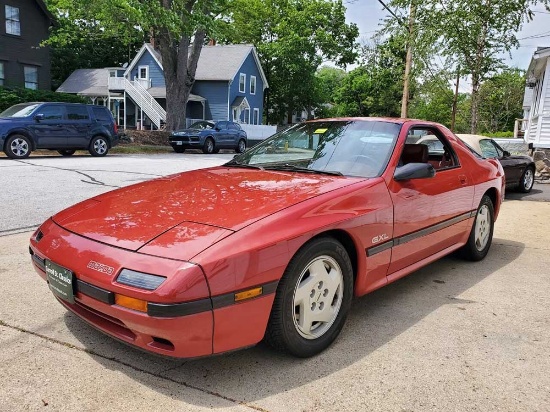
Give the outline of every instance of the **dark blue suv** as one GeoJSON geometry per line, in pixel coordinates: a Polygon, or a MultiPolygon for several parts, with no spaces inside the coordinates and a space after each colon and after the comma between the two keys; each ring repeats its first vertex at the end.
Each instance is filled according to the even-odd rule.
{"type": "Polygon", "coordinates": [[[70,156],[78,149],[88,150],[92,156],[105,156],[110,148],[118,144],[118,133],[117,126],[110,111],[107,107],[74,103],[34,103],[15,104],[0,114],[0,146],[7,156],[13,159],[20,159],[28,157],[33,150],[42,149],[57,150],[62,156],[70,156]]]}

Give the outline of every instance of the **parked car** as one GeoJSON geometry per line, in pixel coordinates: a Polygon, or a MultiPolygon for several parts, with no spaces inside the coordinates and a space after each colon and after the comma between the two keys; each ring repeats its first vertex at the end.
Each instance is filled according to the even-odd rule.
{"type": "MultiPolygon", "coordinates": [[[[534,184],[535,163],[531,157],[524,155],[512,155],[491,138],[479,135],[465,134],[458,134],[457,136],[479,154],[486,158],[491,158],[498,159],[504,169],[506,182],[507,186],[526,193],[530,192],[534,184]]],[[[434,136],[427,135],[417,140],[417,143],[427,144],[429,153],[443,154],[445,150],[443,146],[434,136]]]]}
{"type": "Polygon", "coordinates": [[[88,150],[92,156],[105,156],[110,148],[118,144],[118,133],[117,126],[110,111],[107,107],[74,103],[56,103],[52,102],[44,103],[35,102],[18,104],[11,107],[0,113],[0,146],[7,156],[13,159],[20,159],[28,157],[32,151],[39,149],[57,150],[62,156],[72,156],[78,148],[88,150]]]}
{"type": "Polygon", "coordinates": [[[245,151],[247,146],[247,135],[238,123],[230,121],[220,121],[216,122],[206,121],[199,121],[194,123],[187,129],[175,131],[169,136],[169,142],[176,153],[182,153],[187,149],[202,149],[203,152],[209,154],[214,153],[218,153],[220,149],[234,149],[236,153],[241,153],[245,151]]]}
{"type": "Polygon", "coordinates": [[[534,177],[536,168],[533,160],[530,156],[524,155],[512,155],[492,139],[484,136],[468,134],[458,134],[458,137],[487,158],[494,158],[499,160],[503,167],[505,174],[507,185],[525,193],[530,192],[534,184],[534,177]]]}
{"type": "Polygon", "coordinates": [[[504,174],[499,161],[478,156],[446,128],[434,123],[401,119],[349,118],[304,122],[273,136],[221,166],[186,172],[136,184],[91,198],[56,214],[41,225],[29,240],[33,266],[63,306],[110,336],[150,352],[175,357],[188,358],[216,354],[247,347],[264,339],[274,347],[300,357],[312,356],[328,347],[340,333],[354,297],[369,293],[455,251],[470,260],[479,261],[487,255],[504,194],[504,174]],[[412,133],[433,134],[442,144],[447,154],[429,154],[425,144],[406,144],[407,137],[412,133]]]}

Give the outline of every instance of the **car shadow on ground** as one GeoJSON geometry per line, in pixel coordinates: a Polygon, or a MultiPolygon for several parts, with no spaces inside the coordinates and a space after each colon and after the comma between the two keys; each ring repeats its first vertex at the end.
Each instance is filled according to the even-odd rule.
{"type": "Polygon", "coordinates": [[[460,298],[463,293],[517,258],[524,249],[524,244],[502,239],[494,239],[489,255],[481,262],[466,262],[452,255],[431,264],[396,282],[354,301],[345,327],[337,341],[327,350],[313,358],[299,359],[278,353],[263,344],[249,349],[213,357],[183,361],[162,358],[139,351],[109,338],[88,326],[70,313],[65,314],[65,322],[68,328],[87,350],[98,355],[93,358],[107,368],[119,371],[163,394],[206,407],[227,407],[227,399],[239,402],[252,402],[302,386],[344,369],[361,360],[415,325],[433,312],[447,305],[456,305],[458,314],[466,306],[478,303],[460,298]],[[151,379],[152,375],[182,385],[182,391],[175,394],[162,379],[151,379]],[[196,389],[218,396],[203,397],[195,396],[186,389],[196,389]]]}
{"type": "Polygon", "coordinates": [[[537,185],[538,187],[534,188],[528,193],[524,193],[516,191],[507,190],[505,194],[505,200],[515,200],[538,201],[550,201],[550,186],[546,185],[537,185]],[[547,186],[543,188],[542,186],[547,186]]]}

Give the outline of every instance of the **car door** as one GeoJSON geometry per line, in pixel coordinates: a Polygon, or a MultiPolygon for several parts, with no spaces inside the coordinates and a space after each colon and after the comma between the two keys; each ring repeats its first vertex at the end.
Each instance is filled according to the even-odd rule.
{"type": "Polygon", "coordinates": [[[240,133],[241,127],[237,124],[232,122],[228,122],[228,145],[232,148],[238,147],[237,146],[240,137],[240,133]]]}
{"type": "Polygon", "coordinates": [[[92,125],[92,121],[88,110],[88,106],[84,105],[75,104],[66,106],[67,116],[69,129],[68,142],[68,147],[76,149],[77,148],[86,148],[89,146],[90,138],[90,130],[92,125]]]}
{"type": "Polygon", "coordinates": [[[480,148],[483,156],[487,158],[493,158],[498,159],[504,169],[506,181],[508,183],[517,183],[520,179],[523,170],[522,165],[513,159],[505,155],[505,151],[495,142],[491,139],[483,139],[479,141],[480,148]]]}
{"type": "MultiPolygon", "coordinates": [[[[457,153],[443,131],[433,126],[411,126],[407,132],[407,136],[428,135],[430,139],[435,138],[441,142],[444,148],[442,154],[438,145],[430,145],[437,149],[430,153],[428,146],[423,143],[421,138],[419,143],[403,144],[401,157],[396,169],[410,163],[429,163],[435,168],[435,174],[432,178],[414,179],[398,181],[392,179],[388,186],[394,209],[394,243],[388,276],[395,278],[401,277],[399,271],[427,257],[438,253],[456,244],[464,236],[472,208],[474,190],[473,183],[468,171],[463,168],[457,153]]],[[[400,139],[405,142],[405,136],[400,139]]]]}
{"type": "Polygon", "coordinates": [[[37,148],[52,149],[59,149],[67,147],[68,132],[66,116],[64,105],[54,104],[45,104],[36,111],[32,122],[29,126],[35,137],[37,148]]]}
{"type": "Polygon", "coordinates": [[[218,148],[223,147],[228,147],[229,145],[228,125],[228,121],[221,121],[216,123],[215,130],[215,139],[216,145],[218,148]]]}

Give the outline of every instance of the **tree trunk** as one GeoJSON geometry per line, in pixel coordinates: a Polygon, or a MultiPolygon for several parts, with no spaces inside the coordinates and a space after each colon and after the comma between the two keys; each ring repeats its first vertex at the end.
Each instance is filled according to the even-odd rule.
{"type": "Polygon", "coordinates": [[[478,122],[479,93],[480,83],[480,78],[478,73],[472,73],[472,82],[471,105],[471,134],[477,134],[478,122]]]}
{"type": "Polygon", "coordinates": [[[175,45],[169,35],[162,36],[159,47],[162,58],[166,87],[166,130],[171,131],[181,129],[186,127],[186,108],[190,93],[195,81],[195,76],[199,57],[206,34],[204,30],[198,30],[194,36],[193,43],[190,43],[190,36],[182,36],[175,45]]]}

